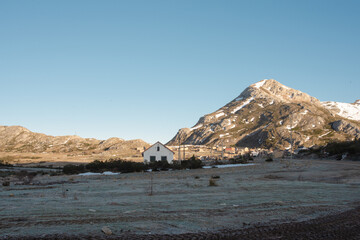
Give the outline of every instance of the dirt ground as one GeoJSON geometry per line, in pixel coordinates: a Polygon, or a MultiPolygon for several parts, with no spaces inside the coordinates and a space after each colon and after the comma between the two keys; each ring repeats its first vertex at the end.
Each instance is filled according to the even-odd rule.
{"type": "Polygon", "coordinates": [[[339,239],[360,239],[359,227],[360,223],[360,162],[312,160],[276,160],[272,162],[257,160],[253,166],[145,173],[135,173],[110,176],[38,176],[34,178],[31,185],[16,185],[15,178],[8,187],[0,186],[0,239],[104,239],[108,238],[119,239],[339,239]],[[106,225],[112,232],[112,236],[106,236],[101,230],[106,225]],[[215,186],[209,186],[210,177],[215,177],[215,186]]]}

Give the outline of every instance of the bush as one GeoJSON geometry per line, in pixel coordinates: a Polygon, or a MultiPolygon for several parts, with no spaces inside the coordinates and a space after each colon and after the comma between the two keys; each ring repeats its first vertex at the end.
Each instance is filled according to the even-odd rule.
{"type": "Polygon", "coordinates": [[[209,186],[218,186],[215,179],[211,178],[209,180],[209,186]]]}
{"type": "Polygon", "coordinates": [[[269,162],[273,162],[273,161],[272,157],[269,157],[264,161],[269,162]]]}
{"type": "Polygon", "coordinates": [[[92,172],[100,172],[108,170],[105,166],[105,162],[99,161],[100,160],[96,160],[88,164],[85,165],[86,169],[92,172]]]}
{"type": "Polygon", "coordinates": [[[29,184],[31,183],[33,179],[37,174],[36,172],[29,172],[25,170],[21,170],[20,172],[16,172],[16,176],[21,182],[22,180],[24,184],[29,184]]]}
{"type": "Polygon", "coordinates": [[[352,154],[360,154],[360,140],[354,140],[356,141],[340,142],[330,143],[325,147],[325,151],[329,153],[329,155],[334,155],[347,153],[352,154]]]}
{"type": "Polygon", "coordinates": [[[182,161],[181,162],[181,168],[189,169],[193,169],[202,168],[203,164],[202,161],[197,158],[193,155],[190,159],[182,161]]]}
{"type": "Polygon", "coordinates": [[[126,161],[119,159],[112,159],[105,161],[96,160],[92,162],[85,165],[75,165],[69,164],[64,166],[63,173],[68,174],[76,174],[81,173],[86,171],[97,172],[101,172],[108,171],[125,173],[136,172],[141,172],[150,169],[154,171],[162,171],[172,169],[191,169],[202,168],[202,161],[193,156],[189,160],[181,161],[181,165],[177,162],[170,164],[166,161],[157,161],[146,164],[142,162],[138,162],[126,161]]]}
{"type": "Polygon", "coordinates": [[[5,181],[1,184],[4,186],[10,186],[10,182],[9,181],[5,181]]]}
{"type": "Polygon", "coordinates": [[[81,173],[85,171],[85,169],[84,165],[78,165],[68,164],[63,167],[63,173],[66,174],[77,174],[81,173]]]}

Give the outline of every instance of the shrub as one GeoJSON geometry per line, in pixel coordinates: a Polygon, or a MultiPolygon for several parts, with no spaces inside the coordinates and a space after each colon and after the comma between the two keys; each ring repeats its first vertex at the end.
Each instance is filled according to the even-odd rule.
{"type": "Polygon", "coordinates": [[[264,161],[268,162],[272,162],[273,161],[272,157],[269,157],[264,161]]]}
{"type": "Polygon", "coordinates": [[[31,183],[33,179],[37,174],[36,172],[29,172],[25,170],[21,170],[20,172],[16,172],[16,176],[21,182],[22,180],[24,184],[29,184],[31,183]]]}
{"type": "Polygon", "coordinates": [[[197,158],[193,155],[190,159],[182,161],[181,162],[181,168],[193,169],[202,168],[203,164],[202,161],[197,158]]]}
{"type": "Polygon", "coordinates": [[[209,186],[218,186],[215,179],[211,178],[209,180],[209,186]]]}
{"type": "Polygon", "coordinates": [[[10,182],[9,181],[5,181],[1,184],[4,186],[10,186],[10,182]]]}
{"type": "Polygon", "coordinates": [[[359,154],[360,152],[360,141],[358,140],[354,140],[356,141],[340,142],[330,143],[325,147],[325,151],[329,153],[330,155],[334,155],[347,153],[352,154],[359,154]]]}
{"type": "Polygon", "coordinates": [[[92,172],[101,172],[107,170],[105,167],[105,163],[101,161],[97,160],[94,161],[90,163],[86,164],[86,169],[90,170],[92,172]]]}
{"type": "Polygon", "coordinates": [[[85,171],[85,169],[84,165],[78,165],[68,164],[63,167],[63,173],[66,174],[77,174],[81,173],[85,171]]]}

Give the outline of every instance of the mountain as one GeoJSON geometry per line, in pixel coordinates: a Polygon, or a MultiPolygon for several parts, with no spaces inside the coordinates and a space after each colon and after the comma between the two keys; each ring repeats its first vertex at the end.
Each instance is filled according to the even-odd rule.
{"type": "Polygon", "coordinates": [[[189,144],[196,145],[252,147],[289,149],[292,141],[294,147],[309,147],[315,145],[323,145],[334,140],[351,140],[360,136],[360,121],[359,100],[352,104],[329,102],[321,102],[316,98],[297,90],[285,86],[273,79],[265,79],[248,87],[236,98],[216,111],[201,117],[197,123],[191,128],[183,128],[166,144],[170,145],[189,144]]]}
{"type": "Polygon", "coordinates": [[[0,152],[21,152],[44,153],[42,152],[51,153],[65,153],[78,152],[99,153],[107,151],[126,151],[133,150],[137,148],[139,149],[150,146],[150,145],[142,140],[125,140],[118,138],[110,138],[106,140],[99,140],[92,138],[82,138],[78,136],[51,136],[40,133],[35,133],[21,126],[0,126],[0,152]]]}

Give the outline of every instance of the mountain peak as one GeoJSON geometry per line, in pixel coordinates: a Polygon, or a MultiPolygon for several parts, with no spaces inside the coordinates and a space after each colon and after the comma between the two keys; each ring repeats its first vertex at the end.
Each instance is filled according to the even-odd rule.
{"type": "Polygon", "coordinates": [[[264,79],[260,81],[251,85],[242,92],[235,100],[236,101],[252,98],[267,99],[271,101],[282,102],[303,102],[320,103],[319,100],[307,94],[297,90],[288,87],[273,79],[264,79]]]}
{"type": "Polygon", "coordinates": [[[338,139],[347,140],[354,136],[347,128],[350,128],[360,136],[360,126],[354,123],[355,126],[339,128],[329,128],[334,121],[342,118],[340,116],[354,120],[358,120],[355,117],[360,115],[358,110],[360,101],[356,101],[356,104],[347,104],[352,106],[350,107],[339,104],[325,103],[321,103],[318,99],[300,91],[286,86],[273,79],[264,79],[249,86],[236,98],[216,111],[205,115],[191,128],[186,128],[180,129],[176,136],[167,144],[191,144],[220,145],[244,147],[274,147],[282,149],[288,149],[292,140],[295,146],[302,146],[309,147],[315,144],[323,144],[334,139],[338,139]],[[333,105],[340,108],[336,111],[328,108],[333,105]],[[289,131],[294,129],[295,133],[291,136],[289,131]]]}

